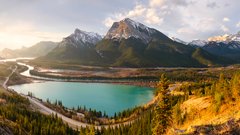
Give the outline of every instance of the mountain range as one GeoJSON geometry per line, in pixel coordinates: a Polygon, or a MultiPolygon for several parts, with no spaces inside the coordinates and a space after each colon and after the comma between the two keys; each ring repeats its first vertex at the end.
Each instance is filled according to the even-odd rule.
{"type": "Polygon", "coordinates": [[[7,56],[18,57],[38,57],[34,62],[50,62],[71,63],[84,65],[99,66],[128,67],[196,67],[219,66],[227,65],[239,62],[234,58],[239,58],[239,33],[235,35],[230,35],[222,37],[209,38],[209,41],[199,40],[194,40],[189,43],[183,41],[177,38],[172,37],[170,38],[159,31],[153,28],[148,27],[142,23],[136,22],[128,18],[126,18],[118,22],[114,22],[112,26],[108,31],[104,37],[96,33],[83,31],[84,30],[77,29],[70,35],[58,43],[48,42],[41,42],[32,47],[15,50],[4,49],[0,54],[0,57],[6,58],[7,56]]]}
{"type": "Polygon", "coordinates": [[[219,65],[223,65],[231,63],[233,61],[223,58],[225,57],[216,56],[200,48],[197,48],[177,42],[173,40],[159,31],[155,29],[148,27],[143,24],[134,21],[128,18],[127,18],[117,22],[113,23],[112,27],[108,31],[106,35],[103,38],[98,34],[90,32],[86,32],[78,29],[75,30],[73,34],[65,38],[60,42],[56,48],[55,48],[45,56],[36,59],[36,61],[47,62],[51,61],[55,62],[70,63],[76,63],[84,65],[105,66],[128,67],[201,67],[219,65]]]}
{"type": "Polygon", "coordinates": [[[196,47],[200,47],[206,51],[215,55],[216,55],[228,58],[234,60],[238,62],[240,62],[240,32],[239,32],[236,34],[229,35],[217,36],[208,38],[208,41],[202,40],[194,40],[197,42],[191,42],[187,45],[191,45],[196,47]]]}
{"type": "Polygon", "coordinates": [[[37,57],[44,56],[54,49],[57,45],[58,43],[53,42],[49,41],[44,41],[40,42],[30,47],[22,47],[24,48],[14,50],[5,48],[6,49],[3,49],[0,53],[0,57],[7,59],[21,57],[37,57]]]}

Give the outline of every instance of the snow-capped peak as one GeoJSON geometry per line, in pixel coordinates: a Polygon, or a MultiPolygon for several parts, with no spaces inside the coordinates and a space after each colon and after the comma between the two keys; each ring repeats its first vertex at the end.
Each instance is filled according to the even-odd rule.
{"type": "Polygon", "coordinates": [[[197,46],[201,47],[207,44],[208,42],[204,40],[196,39],[187,44],[195,46],[197,46]]]}
{"type": "Polygon", "coordinates": [[[231,35],[228,37],[233,41],[235,41],[240,42],[240,30],[237,34],[231,35]]]}
{"type": "Polygon", "coordinates": [[[188,43],[178,38],[172,37],[170,37],[173,41],[187,45],[188,43]]]}
{"type": "Polygon", "coordinates": [[[96,33],[83,31],[79,29],[75,29],[74,33],[69,36],[70,37],[74,38],[76,41],[80,41],[84,43],[88,43],[95,44],[100,40],[102,39],[102,36],[96,33]]]}
{"type": "Polygon", "coordinates": [[[96,33],[91,32],[87,32],[79,29],[75,29],[74,33],[67,37],[63,39],[64,40],[60,43],[60,47],[61,46],[71,45],[75,47],[86,46],[92,46],[94,45],[102,39],[102,36],[96,33]]]}
{"type": "Polygon", "coordinates": [[[135,27],[133,28],[137,28],[136,29],[140,27],[140,28],[145,29],[150,29],[148,27],[138,22],[136,22],[130,19],[130,18],[126,18],[123,20],[121,21],[124,22],[131,24],[133,26],[135,27]]]}
{"type": "Polygon", "coordinates": [[[138,22],[136,22],[128,18],[126,18],[119,22],[115,22],[112,26],[108,32],[105,37],[105,39],[116,39],[118,40],[123,39],[127,39],[131,37],[137,38],[142,40],[146,43],[148,43],[151,39],[152,38],[151,35],[158,31],[157,30],[150,28],[138,22]]]}
{"type": "Polygon", "coordinates": [[[218,42],[223,42],[228,43],[232,41],[240,42],[240,32],[236,33],[238,34],[233,34],[229,35],[227,34],[220,36],[216,36],[208,38],[208,41],[212,41],[216,42],[220,43],[218,42]]]}
{"type": "Polygon", "coordinates": [[[212,42],[210,41],[218,42],[222,42],[227,41],[227,40],[229,36],[230,35],[226,34],[221,36],[216,36],[208,38],[208,41],[212,42]]]}

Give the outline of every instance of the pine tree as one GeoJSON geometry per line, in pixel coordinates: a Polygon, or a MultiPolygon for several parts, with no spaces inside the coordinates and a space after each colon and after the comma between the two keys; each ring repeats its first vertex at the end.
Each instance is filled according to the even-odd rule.
{"type": "Polygon", "coordinates": [[[180,103],[178,102],[175,106],[173,110],[173,118],[176,124],[179,125],[183,124],[184,118],[183,120],[182,113],[180,106],[180,103]]]}
{"type": "Polygon", "coordinates": [[[234,100],[238,100],[240,98],[238,98],[240,95],[240,74],[238,73],[235,75],[234,76],[231,80],[231,86],[230,84],[232,91],[232,93],[234,100]]]}
{"type": "Polygon", "coordinates": [[[90,126],[90,127],[88,135],[95,135],[95,130],[94,126],[90,126]]]}
{"type": "Polygon", "coordinates": [[[154,109],[153,123],[152,127],[152,131],[153,135],[160,135],[164,134],[167,130],[168,126],[170,126],[171,122],[172,113],[171,100],[171,96],[169,93],[168,89],[169,85],[169,81],[167,79],[164,74],[160,76],[162,77],[161,78],[159,84],[158,82],[158,87],[157,92],[159,95],[160,99],[157,105],[154,109]]]}

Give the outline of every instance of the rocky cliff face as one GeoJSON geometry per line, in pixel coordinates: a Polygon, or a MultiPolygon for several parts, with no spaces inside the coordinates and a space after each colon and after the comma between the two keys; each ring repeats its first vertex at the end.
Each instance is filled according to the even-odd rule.
{"type": "Polygon", "coordinates": [[[131,37],[138,38],[136,39],[141,39],[144,43],[148,43],[152,38],[152,36],[153,34],[158,32],[158,31],[152,28],[150,28],[140,23],[134,21],[128,18],[125,19],[119,22],[115,22],[110,29],[104,38],[107,39],[114,39],[116,40],[127,39],[131,37]]]}
{"type": "Polygon", "coordinates": [[[60,47],[63,46],[70,45],[76,48],[87,46],[90,47],[96,45],[97,41],[98,42],[103,38],[100,35],[96,33],[83,31],[84,30],[75,29],[74,33],[69,36],[65,38],[64,38],[62,42],[61,41],[59,45],[60,47]]]}

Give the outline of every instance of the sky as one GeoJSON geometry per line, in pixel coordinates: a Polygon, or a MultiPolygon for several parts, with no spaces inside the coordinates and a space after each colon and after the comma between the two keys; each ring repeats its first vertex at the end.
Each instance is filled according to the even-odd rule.
{"type": "Polygon", "coordinates": [[[95,32],[104,36],[114,21],[119,21],[125,18],[130,18],[134,20],[156,29],[171,37],[176,37],[188,42],[195,39],[208,39],[208,37],[220,35],[237,33],[240,29],[240,0],[131,0],[133,1],[125,0],[0,0],[0,50],[4,48],[9,48],[13,49],[31,46],[41,41],[53,41],[58,42],[72,33],[76,27],[84,31],[95,32]]]}

